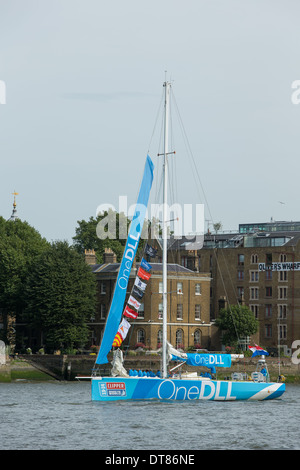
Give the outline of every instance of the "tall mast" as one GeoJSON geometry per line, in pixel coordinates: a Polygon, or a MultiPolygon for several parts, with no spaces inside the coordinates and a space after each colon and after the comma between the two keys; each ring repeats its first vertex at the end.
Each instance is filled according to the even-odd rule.
{"type": "Polygon", "coordinates": [[[167,224],[167,189],[168,167],[168,131],[169,107],[170,83],[166,81],[164,84],[165,90],[164,120],[164,153],[163,176],[163,339],[162,362],[162,374],[163,378],[167,378],[167,224]]]}

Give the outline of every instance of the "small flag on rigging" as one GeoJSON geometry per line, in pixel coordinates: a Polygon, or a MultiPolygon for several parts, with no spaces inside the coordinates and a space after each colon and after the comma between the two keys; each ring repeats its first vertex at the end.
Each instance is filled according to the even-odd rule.
{"type": "Polygon", "coordinates": [[[131,305],[138,310],[141,304],[141,303],[136,300],[131,294],[128,300],[128,304],[131,305]]]}
{"type": "Polygon", "coordinates": [[[150,279],[151,275],[151,273],[149,273],[146,271],[141,267],[140,267],[137,274],[139,278],[140,278],[147,281],[150,279]]]}
{"type": "Polygon", "coordinates": [[[144,292],[135,285],[134,285],[132,289],[132,293],[134,297],[136,297],[140,299],[142,299],[144,295],[144,292]]]}
{"type": "Polygon", "coordinates": [[[142,257],[141,263],[141,267],[148,272],[151,270],[152,266],[143,258],[142,257]]]}
{"type": "Polygon", "coordinates": [[[142,280],[138,278],[140,277],[136,277],[135,283],[134,285],[138,288],[144,292],[147,286],[147,284],[146,283],[141,281],[142,280]]]}
{"type": "Polygon", "coordinates": [[[157,253],[157,249],[155,249],[151,246],[148,244],[146,244],[145,250],[145,254],[146,254],[151,257],[155,257],[157,253]]]}
{"type": "Polygon", "coordinates": [[[127,305],[124,310],[123,315],[129,318],[131,318],[136,319],[138,315],[138,312],[135,310],[131,308],[127,305]]]}
{"type": "Polygon", "coordinates": [[[131,325],[130,324],[124,317],[120,325],[117,333],[112,344],[112,347],[119,347],[122,343],[126,337],[129,329],[131,325]]]}

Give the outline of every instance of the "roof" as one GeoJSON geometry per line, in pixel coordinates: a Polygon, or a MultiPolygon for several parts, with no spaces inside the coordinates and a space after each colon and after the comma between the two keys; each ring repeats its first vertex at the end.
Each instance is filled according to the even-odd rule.
{"type": "MultiPolygon", "coordinates": [[[[92,271],[94,273],[117,273],[119,269],[120,265],[120,263],[109,263],[107,264],[99,264],[91,265],[92,271]]],[[[182,266],[178,264],[167,263],[167,271],[171,273],[171,272],[191,274],[192,272],[194,275],[194,271],[193,271],[182,266]]],[[[162,270],[162,263],[151,263],[153,273],[154,272],[161,272],[162,270]]],[[[138,268],[140,267],[140,263],[136,263],[136,267],[138,268]]]]}
{"type": "MultiPolygon", "coordinates": [[[[217,248],[264,247],[296,246],[300,240],[300,231],[290,230],[284,231],[260,231],[248,233],[213,233],[205,234],[204,238],[203,249],[210,248],[217,248]]],[[[191,243],[191,250],[195,250],[194,245],[195,237],[194,239],[182,237],[181,239],[174,239],[170,249],[173,251],[181,250],[182,251],[189,251],[189,243],[191,243]]]]}

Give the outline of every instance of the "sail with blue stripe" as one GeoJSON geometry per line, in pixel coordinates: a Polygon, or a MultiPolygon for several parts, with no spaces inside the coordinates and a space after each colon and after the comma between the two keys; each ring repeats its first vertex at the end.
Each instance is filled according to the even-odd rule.
{"type": "Polygon", "coordinates": [[[115,289],[105,327],[100,349],[96,360],[96,364],[104,364],[109,362],[107,356],[110,351],[121,320],[126,294],[130,273],[139,242],[147,209],[148,202],[153,180],[153,172],[154,166],[151,158],[147,155],[143,177],[138,197],[134,215],[130,226],[127,240],[116,282],[115,289]]]}

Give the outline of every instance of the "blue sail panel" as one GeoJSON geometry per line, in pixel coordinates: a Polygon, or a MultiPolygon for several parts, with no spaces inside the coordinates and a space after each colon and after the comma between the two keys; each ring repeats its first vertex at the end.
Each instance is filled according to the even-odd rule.
{"type": "Polygon", "coordinates": [[[147,155],[143,177],[133,218],[130,227],[124,252],[117,278],[113,297],[110,308],[100,349],[96,361],[97,364],[103,364],[108,363],[107,355],[110,351],[121,320],[131,268],[138,246],[146,213],[150,192],[153,180],[153,172],[154,166],[151,158],[147,155]]]}
{"type": "Polygon", "coordinates": [[[179,357],[181,356],[176,356],[172,355],[172,360],[177,361],[184,361],[187,365],[194,366],[204,366],[209,368],[216,367],[231,367],[231,354],[197,354],[187,353],[185,358],[179,357]]]}

